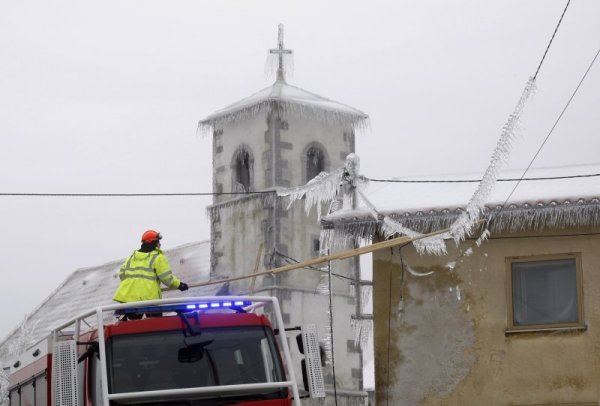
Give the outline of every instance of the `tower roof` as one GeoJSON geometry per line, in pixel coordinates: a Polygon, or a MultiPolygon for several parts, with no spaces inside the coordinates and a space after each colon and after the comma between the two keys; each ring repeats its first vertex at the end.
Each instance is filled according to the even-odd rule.
{"type": "Polygon", "coordinates": [[[207,131],[219,124],[243,120],[268,111],[277,110],[283,113],[299,113],[303,118],[340,124],[352,127],[366,127],[368,123],[368,115],[361,111],[347,105],[337,102],[288,84],[285,80],[285,67],[284,56],[291,57],[292,51],[285,48],[283,42],[283,27],[281,23],[278,28],[278,47],[269,51],[270,55],[277,56],[277,80],[273,85],[264,89],[229,106],[215,112],[199,122],[199,130],[207,131]]]}
{"type": "Polygon", "coordinates": [[[368,115],[359,110],[344,104],[331,100],[289,84],[279,79],[271,86],[211,114],[199,123],[200,127],[213,127],[225,122],[234,122],[254,116],[272,108],[277,108],[284,112],[299,112],[304,118],[350,125],[354,127],[365,126],[368,119],[368,115]]]}

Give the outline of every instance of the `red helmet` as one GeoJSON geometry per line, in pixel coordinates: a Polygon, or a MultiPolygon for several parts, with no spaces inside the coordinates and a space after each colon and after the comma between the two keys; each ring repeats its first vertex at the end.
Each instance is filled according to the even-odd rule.
{"type": "Polygon", "coordinates": [[[141,242],[146,243],[150,243],[154,241],[162,239],[162,237],[159,232],[152,230],[148,230],[143,233],[141,240],[141,242]]]}

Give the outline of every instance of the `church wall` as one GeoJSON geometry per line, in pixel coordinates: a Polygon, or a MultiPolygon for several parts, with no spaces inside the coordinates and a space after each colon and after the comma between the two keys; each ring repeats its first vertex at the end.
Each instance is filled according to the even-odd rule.
{"type": "MultiPolygon", "coordinates": [[[[419,256],[411,246],[378,251],[374,255],[374,291],[376,394],[378,404],[426,405],[536,405],[559,404],[597,405],[600,398],[600,330],[600,272],[599,229],[555,231],[524,234],[494,235],[470,256],[464,256],[457,261],[453,270],[447,268],[459,254],[453,243],[448,244],[449,256],[419,256]],[[508,331],[507,258],[552,255],[578,254],[581,260],[584,329],[514,332],[508,331]],[[417,276],[432,271],[431,275],[417,276]]],[[[464,249],[473,243],[468,240],[460,249],[464,249]]]]}
{"type": "MultiPolygon", "coordinates": [[[[243,120],[243,124],[227,124],[214,132],[214,191],[232,192],[234,174],[231,164],[239,145],[246,145],[252,156],[251,191],[261,191],[274,185],[282,187],[296,186],[306,184],[306,160],[303,156],[309,145],[318,145],[327,155],[326,172],[342,167],[347,154],[354,151],[354,133],[342,126],[312,121],[291,115],[265,114],[243,120]]],[[[264,248],[259,271],[287,264],[290,257],[298,261],[318,256],[320,227],[314,208],[308,217],[301,203],[287,209],[287,202],[281,199],[274,203],[255,196],[221,196],[214,199],[219,215],[212,218],[212,277],[237,276],[251,273],[254,269],[257,252],[262,242],[264,248]]],[[[256,278],[256,291],[276,295],[281,302],[284,322],[290,325],[314,323],[318,326],[320,338],[325,339],[328,335],[328,295],[319,295],[319,283],[325,281],[323,272],[304,269],[281,274],[256,278]]],[[[356,311],[354,291],[347,279],[334,277],[332,281],[334,296],[334,323],[337,385],[339,391],[359,391],[362,387],[362,362],[360,350],[354,345],[355,334],[351,326],[351,317],[356,311]]],[[[336,261],[332,264],[333,272],[352,278],[356,269],[354,260],[336,261]]],[[[230,289],[232,293],[247,292],[251,283],[251,279],[231,283],[230,289]]],[[[333,382],[331,367],[325,367],[326,383],[330,389],[333,382]]],[[[365,401],[354,393],[351,404],[361,404],[365,401]]]]}
{"type": "MultiPolygon", "coordinates": [[[[232,164],[236,152],[240,146],[247,147],[252,157],[251,168],[251,190],[263,190],[266,186],[263,174],[268,171],[263,158],[264,136],[268,129],[266,114],[260,114],[240,122],[228,123],[213,131],[213,191],[218,192],[234,192],[232,164]]],[[[216,196],[214,200],[215,203],[231,199],[233,196],[216,196]]]]}

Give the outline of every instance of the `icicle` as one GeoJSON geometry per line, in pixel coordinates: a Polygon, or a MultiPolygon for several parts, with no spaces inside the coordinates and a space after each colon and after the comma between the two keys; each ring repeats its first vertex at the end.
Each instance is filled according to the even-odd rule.
{"type": "MultiPolygon", "coordinates": [[[[329,305],[326,308],[326,317],[327,321],[328,321],[324,327],[325,331],[325,337],[322,338],[321,341],[325,350],[326,358],[326,363],[330,366],[333,358],[333,352],[332,343],[331,336],[332,338],[331,323],[330,324],[331,316],[331,311],[329,305]]],[[[318,284],[316,289],[319,294],[324,296],[328,296],[331,294],[329,286],[330,286],[330,273],[326,273],[321,276],[318,284]]]]}
{"type": "Polygon", "coordinates": [[[487,227],[476,241],[477,248],[478,247],[480,247],[483,243],[486,239],[487,240],[490,235],[490,231],[487,227]]]}
{"type": "MultiPolygon", "coordinates": [[[[279,56],[276,54],[268,53],[265,63],[264,70],[264,75],[266,79],[271,79],[275,77],[279,66],[279,56]]],[[[283,54],[283,73],[285,78],[289,79],[293,78],[294,74],[294,61],[293,54],[283,54]]]]}
{"type": "Polygon", "coordinates": [[[372,333],[372,328],[373,324],[372,320],[366,319],[351,319],[351,327],[353,330],[355,335],[354,338],[354,345],[360,347],[363,351],[366,349],[368,341],[372,333]]]}
{"type": "Polygon", "coordinates": [[[485,203],[494,187],[501,167],[506,161],[512,148],[512,142],[516,134],[519,130],[519,122],[527,100],[531,97],[535,90],[535,82],[533,78],[530,78],[527,83],[519,100],[513,112],[509,117],[502,130],[501,135],[493,152],[490,163],[483,176],[476,190],[470,199],[465,210],[451,226],[451,234],[456,242],[464,240],[466,235],[470,233],[483,212],[485,203]]]}
{"type": "Polygon", "coordinates": [[[9,381],[7,373],[5,373],[4,369],[3,369],[0,364],[0,406],[9,406],[9,393],[8,389],[9,385],[9,381]]]}
{"type": "Polygon", "coordinates": [[[464,251],[463,255],[466,256],[471,256],[473,253],[473,249],[474,248],[470,247],[468,249],[464,251]]]}
{"type": "MultiPolygon", "coordinates": [[[[414,241],[413,244],[420,255],[426,253],[436,255],[445,255],[447,252],[444,238],[448,238],[448,234],[442,234],[414,241]]],[[[397,234],[405,235],[411,238],[420,237],[422,234],[407,228],[398,222],[387,216],[384,219],[381,227],[384,234],[387,237],[397,234]]]]}
{"type": "Polygon", "coordinates": [[[455,269],[456,265],[456,261],[451,261],[446,264],[446,268],[450,271],[453,271],[455,269]]]}
{"type": "Polygon", "coordinates": [[[459,285],[456,285],[456,296],[458,301],[461,301],[462,297],[461,290],[459,285]]]}
{"type": "Polygon", "coordinates": [[[321,209],[322,205],[329,203],[333,200],[339,189],[343,172],[341,168],[331,173],[322,172],[306,184],[302,186],[277,190],[277,195],[283,197],[289,197],[289,203],[288,208],[295,202],[305,197],[305,208],[307,215],[314,205],[317,209],[317,213],[320,219],[321,209]]]}
{"type": "Polygon", "coordinates": [[[36,337],[35,333],[39,320],[32,322],[25,317],[15,334],[5,342],[5,345],[2,352],[2,358],[10,358],[20,354],[26,350],[30,345],[34,343],[36,337]]]}
{"type": "Polygon", "coordinates": [[[207,216],[213,221],[219,218],[219,216],[223,217],[227,217],[237,210],[243,210],[252,211],[258,208],[268,208],[274,206],[276,199],[276,194],[274,190],[273,193],[244,194],[237,198],[220,203],[215,204],[207,207],[207,216]]]}
{"type": "Polygon", "coordinates": [[[409,266],[406,267],[408,268],[406,268],[410,274],[414,276],[421,277],[432,275],[435,272],[431,271],[422,273],[423,272],[418,272],[414,270],[409,266]]]}
{"type": "Polygon", "coordinates": [[[320,277],[320,278],[319,282],[316,288],[317,293],[321,295],[329,295],[329,285],[328,276],[329,275],[325,274],[320,277]]]}
{"type": "Polygon", "coordinates": [[[212,117],[199,121],[198,125],[197,132],[203,136],[210,135],[214,129],[223,127],[223,125],[248,120],[260,115],[265,115],[272,112],[274,102],[282,114],[288,114],[299,115],[306,120],[316,121],[334,125],[341,125],[346,128],[367,132],[370,127],[368,116],[362,114],[349,112],[338,110],[327,110],[321,105],[306,104],[296,100],[282,100],[276,97],[270,97],[255,104],[219,114],[217,111],[212,117]]]}

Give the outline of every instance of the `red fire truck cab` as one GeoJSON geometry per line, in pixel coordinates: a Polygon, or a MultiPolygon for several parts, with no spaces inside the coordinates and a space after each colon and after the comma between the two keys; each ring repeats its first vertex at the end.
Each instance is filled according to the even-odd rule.
{"type": "MultiPolygon", "coordinates": [[[[50,335],[11,361],[9,380],[9,406],[42,405],[56,406],[163,405],[210,406],[214,405],[267,406],[300,405],[300,398],[278,301],[273,297],[198,297],[161,300],[104,306],[85,313],[52,331],[50,335]],[[266,315],[257,313],[258,308],[271,313],[278,328],[274,329],[266,315]]],[[[298,342],[305,357],[303,361],[304,385],[312,397],[324,397],[320,355],[314,325],[303,326],[298,342]]]]}

